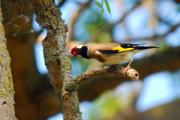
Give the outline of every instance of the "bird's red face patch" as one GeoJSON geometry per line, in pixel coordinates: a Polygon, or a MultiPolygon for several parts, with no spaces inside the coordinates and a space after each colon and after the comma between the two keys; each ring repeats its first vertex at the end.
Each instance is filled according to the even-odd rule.
{"type": "Polygon", "coordinates": [[[77,47],[75,47],[71,49],[71,54],[76,57],[77,55],[77,47]]]}

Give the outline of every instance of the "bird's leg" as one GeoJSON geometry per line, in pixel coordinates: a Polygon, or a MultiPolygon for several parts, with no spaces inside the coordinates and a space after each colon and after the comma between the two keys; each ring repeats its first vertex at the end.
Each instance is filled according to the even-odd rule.
{"type": "Polygon", "coordinates": [[[123,69],[124,72],[127,72],[131,67],[130,68],[132,61],[133,63],[133,58],[131,58],[128,63],[128,65],[124,68],[123,69]]]}
{"type": "Polygon", "coordinates": [[[132,57],[129,61],[127,66],[125,67],[130,68],[132,61],[133,63],[133,59],[132,57]]]}

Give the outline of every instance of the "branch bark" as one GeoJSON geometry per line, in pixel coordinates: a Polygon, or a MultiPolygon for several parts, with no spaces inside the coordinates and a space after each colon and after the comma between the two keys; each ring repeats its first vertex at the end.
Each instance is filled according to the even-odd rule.
{"type": "MultiPolygon", "coordinates": [[[[6,40],[4,30],[4,28],[2,24],[2,12],[0,7],[0,119],[3,120],[14,120],[16,119],[14,109],[14,91],[12,78],[10,66],[10,59],[8,51],[6,45],[6,40]]],[[[0,3],[1,5],[1,1],[0,3]]]]}
{"type": "Polygon", "coordinates": [[[31,22],[32,18],[32,14],[33,12],[31,0],[1,0],[2,4],[3,18],[3,23],[5,27],[6,34],[7,36],[7,32],[9,36],[15,36],[19,34],[26,33],[30,32],[32,27],[30,26],[32,26],[31,22]]]}
{"type": "Polygon", "coordinates": [[[44,29],[45,27],[48,31],[47,37],[46,38],[43,42],[45,58],[45,60],[49,73],[51,79],[54,87],[58,96],[61,98],[61,89],[63,94],[67,97],[63,97],[63,106],[64,120],[81,120],[81,114],[79,108],[79,102],[77,94],[77,91],[70,91],[72,92],[66,90],[66,86],[69,86],[69,84],[73,83],[71,73],[71,62],[67,54],[65,39],[65,35],[67,30],[61,17],[61,14],[59,10],[55,5],[53,0],[33,0],[33,5],[34,5],[37,16],[37,20],[44,29]],[[62,81],[63,83],[63,90],[62,87],[62,81]],[[64,93],[68,93],[68,95],[66,94],[64,93]]]}
{"type": "Polygon", "coordinates": [[[139,74],[135,69],[131,68],[126,68],[128,67],[123,68],[118,65],[113,65],[107,68],[103,68],[99,70],[89,71],[79,76],[75,79],[75,83],[79,85],[82,85],[88,82],[90,82],[95,79],[102,79],[110,76],[111,77],[116,77],[125,78],[133,80],[138,80],[139,78],[139,74]]]}

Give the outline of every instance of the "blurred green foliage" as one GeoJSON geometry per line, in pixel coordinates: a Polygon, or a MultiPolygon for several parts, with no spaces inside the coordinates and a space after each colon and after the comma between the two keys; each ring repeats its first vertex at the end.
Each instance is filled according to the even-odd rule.
{"type": "Polygon", "coordinates": [[[103,26],[108,24],[108,22],[104,16],[102,18],[101,13],[98,9],[97,11],[97,6],[91,6],[88,10],[84,11],[82,15],[80,16],[79,20],[76,25],[75,27],[75,31],[79,31],[80,32],[75,32],[75,37],[76,39],[81,41],[82,42],[97,42],[97,43],[105,41],[103,42],[110,42],[111,39],[110,39],[112,36],[112,32],[101,32],[98,34],[98,38],[96,35],[95,39],[92,40],[94,41],[86,41],[90,39],[90,37],[94,36],[103,26]]]}
{"type": "Polygon", "coordinates": [[[96,0],[96,4],[101,10],[101,15],[103,15],[104,11],[104,10],[103,6],[105,2],[105,6],[109,14],[111,14],[111,10],[110,5],[108,1],[109,0],[101,0],[101,3],[100,0],[96,0]]]}
{"type": "Polygon", "coordinates": [[[122,104],[125,103],[121,100],[121,96],[116,95],[113,91],[108,91],[104,93],[102,94],[104,95],[102,95],[94,101],[94,105],[93,103],[92,107],[89,112],[89,116],[88,120],[102,120],[109,119],[116,115],[117,113],[118,112],[124,108],[126,106],[122,104]]]}

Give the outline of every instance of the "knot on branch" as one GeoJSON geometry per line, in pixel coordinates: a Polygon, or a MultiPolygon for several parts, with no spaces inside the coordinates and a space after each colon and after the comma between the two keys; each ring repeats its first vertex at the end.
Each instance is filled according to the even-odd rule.
{"type": "Polygon", "coordinates": [[[77,91],[78,87],[78,85],[73,81],[69,81],[65,83],[64,90],[62,90],[62,98],[64,99],[68,99],[72,92],[73,92],[77,91]]]}
{"type": "Polygon", "coordinates": [[[130,67],[129,68],[125,67],[127,68],[123,68],[122,67],[121,72],[124,76],[128,76],[131,80],[139,80],[139,73],[134,69],[130,67]]]}
{"type": "Polygon", "coordinates": [[[73,81],[70,81],[66,83],[65,86],[65,91],[69,92],[70,93],[77,90],[78,89],[78,85],[73,81]]]}

